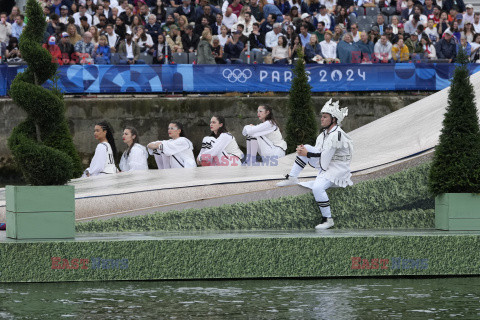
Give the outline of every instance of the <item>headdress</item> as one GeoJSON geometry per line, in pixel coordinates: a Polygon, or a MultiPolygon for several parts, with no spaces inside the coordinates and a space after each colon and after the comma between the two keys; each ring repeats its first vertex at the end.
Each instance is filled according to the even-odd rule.
{"type": "Polygon", "coordinates": [[[340,124],[344,118],[348,115],[348,108],[344,108],[340,109],[339,106],[339,101],[333,102],[332,103],[332,99],[330,99],[324,106],[321,111],[322,113],[326,113],[330,114],[337,119],[337,123],[340,124]]]}

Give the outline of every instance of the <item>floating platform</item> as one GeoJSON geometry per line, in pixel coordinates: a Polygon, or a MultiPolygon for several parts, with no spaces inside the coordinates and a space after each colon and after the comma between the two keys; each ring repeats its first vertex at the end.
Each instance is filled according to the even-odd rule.
{"type": "Polygon", "coordinates": [[[6,239],[4,232],[0,233],[0,282],[49,282],[72,281],[205,279],[350,277],[417,276],[480,275],[480,232],[446,232],[431,230],[370,230],[282,231],[268,230],[236,232],[219,231],[215,232],[162,232],[106,234],[77,234],[76,240],[60,241],[18,241],[6,239]]]}

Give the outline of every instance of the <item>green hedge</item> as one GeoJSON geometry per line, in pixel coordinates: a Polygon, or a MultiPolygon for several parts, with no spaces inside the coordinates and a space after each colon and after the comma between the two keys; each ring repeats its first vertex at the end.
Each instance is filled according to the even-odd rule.
{"type": "MultiPolygon", "coordinates": [[[[163,212],[148,215],[100,220],[77,224],[77,232],[145,231],[158,230],[237,230],[260,229],[310,229],[319,223],[320,214],[311,192],[297,196],[290,196],[274,199],[199,209],[163,212]]],[[[429,163],[376,180],[363,182],[345,189],[329,189],[332,210],[337,229],[346,228],[364,229],[379,228],[434,228],[434,200],[427,192],[427,179],[429,163]]]]}
{"type": "Polygon", "coordinates": [[[333,237],[310,233],[271,236],[259,234],[248,237],[233,234],[220,238],[198,238],[192,237],[168,238],[150,238],[153,240],[131,240],[127,238],[117,241],[99,241],[15,242],[0,242],[0,282],[26,282],[121,280],[189,279],[286,277],[390,276],[413,275],[421,276],[440,275],[463,275],[480,274],[480,236],[434,232],[422,235],[395,233],[395,235],[381,234],[333,237]],[[386,269],[352,269],[352,257],[367,259],[389,259],[386,269]],[[426,262],[423,268],[394,268],[392,258],[400,258],[426,262]],[[73,265],[72,269],[52,269],[52,257],[66,259],[73,265]],[[107,268],[92,268],[94,257],[121,263],[114,265],[110,261],[107,268]],[[84,269],[74,266],[72,259],[88,259],[84,269]]]}

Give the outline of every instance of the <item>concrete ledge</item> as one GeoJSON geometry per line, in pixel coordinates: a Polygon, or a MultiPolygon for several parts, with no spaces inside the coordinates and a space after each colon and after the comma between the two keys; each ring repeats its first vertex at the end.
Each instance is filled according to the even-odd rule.
{"type": "Polygon", "coordinates": [[[18,241],[6,239],[4,233],[0,233],[0,282],[37,282],[127,280],[258,278],[400,276],[480,275],[480,232],[444,232],[432,230],[398,231],[367,230],[357,231],[328,230],[324,232],[306,231],[268,231],[243,232],[170,232],[103,234],[81,234],[73,241],[18,241]]]}

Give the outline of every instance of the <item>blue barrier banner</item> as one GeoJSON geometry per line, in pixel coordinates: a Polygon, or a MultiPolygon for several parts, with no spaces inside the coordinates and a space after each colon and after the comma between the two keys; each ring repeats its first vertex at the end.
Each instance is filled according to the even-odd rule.
{"type": "MultiPolygon", "coordinates": [[[[118,93],[209,92],[285,92],[289,91],[293,75],[292,66],[262,65],[121,65],[76,65],[59,67],[59,77],[58,85],[66,94],[101,93],[118,93]]],[[[309,80],[313,92],[368,91],[425,90],[441,90],[448,87],[455,68],[455,64],[427,64],[400,63],[396,64],[353,64],[307,65],[306,69],[309,74],[309,80]]],[[[24,67],[10,67],[0,66],[0,95],[5,95],[11,82],[18,72],[23,71],[24,67]]],[[[480,70],[480,64],[471,64],[469,67],[472,74],[480,70]]]]}

